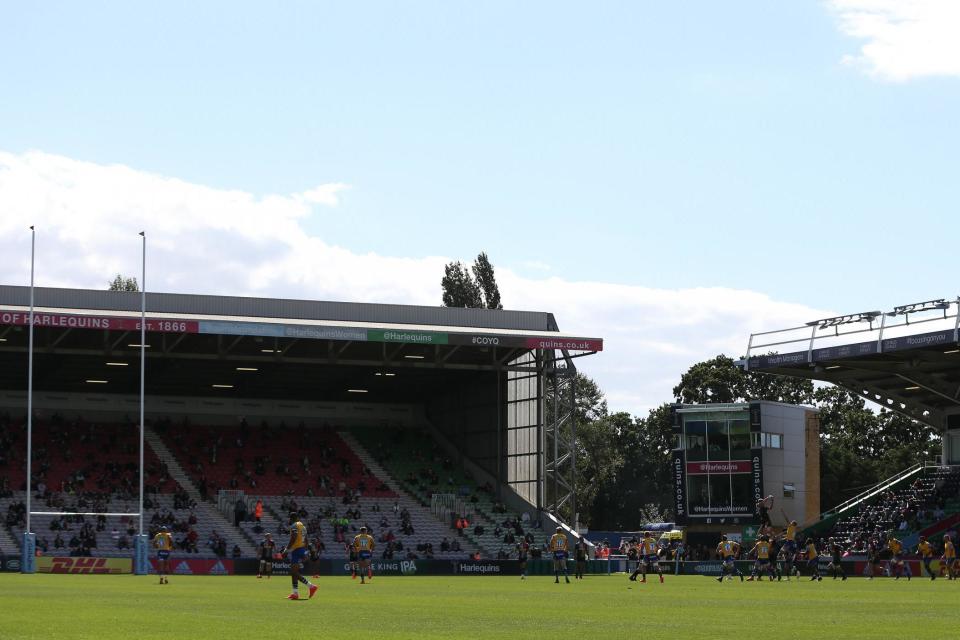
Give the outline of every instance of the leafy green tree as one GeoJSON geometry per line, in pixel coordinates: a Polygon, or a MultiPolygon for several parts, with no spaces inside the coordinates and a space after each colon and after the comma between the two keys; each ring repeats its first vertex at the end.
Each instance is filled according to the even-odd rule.
{"type": "Polygon", "coordinates": [[[470,274],[468,270],[460,261],[445,264],[445,272],[441,281],[443,305],[447,307],[476,308],[481,308],[483,304],[481,290],[470,274]]]}
{"type": "Polygon", "coordinates": [[[139,291],[138,283],[136,278],[122,276],[119,273],[114,279],[114,280],[109,283],[108,290],[113,291],[124,291],[135,292],[139,291]]]}
{"type": "Polygon", "coordinates": [[[680,383],[673,389],[674,396],[680,402],[691,404],[744,402],[752,400],[766,400],[800,404],[813,402],[814,384],[809,380],[749,371],[745,372],[736,365],[733,359],[723,355],[719,355],[713,359],[694,364],[681,377],[680,383]]]}
{"type": "Polygon", "coordinates": [[[624,413],[615,413],[610,416],[616,428],[615,447],[623,457],[624,462],[613,479],[601,488],[591,510],[591,520],[593,528],[619,530],[636,530],[645,522],[669,519],[672,515],[670,464],[670,440],[671,430],[669,406],[665,404],[650,411],[647,417],[635,419],[624,413]]]}
{"type": "Polygon", "coordinates": [[[475,281],[481,291],[483,296],[484,306],[489,309],[502,309],[501,299],[499,290],[495,276],[494,269],[485,252],[481,252],[476,259],[472,268],[475,281]]]}
{"type": "Polygon", "coordinates": [[[480,252],[470,270],[463,263],[458,261],[445,264],[445,272],[441,282],[443,306],[451,307],[502,309],[502,302],[493,267],[486,253],[480,252]]]}

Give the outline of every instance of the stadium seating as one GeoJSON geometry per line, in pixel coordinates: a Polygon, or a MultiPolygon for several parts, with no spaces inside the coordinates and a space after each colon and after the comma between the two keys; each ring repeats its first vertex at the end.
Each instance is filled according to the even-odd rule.
{"type": "Polygon", "coordinates": [[[163,423],[154,427],[201,492],[214,496],[218,489],[239,489],[251,494],[270,496],[293,495],[343,496],[347,491],[360,491],[363,496],[394,497],[394,493],[364,469],[362,464],[335,432],[329,429],[261,425],[257,426],[219,427],[163,423]]]}
{"type": "Polygon", "coordinates": [[[543,548],[549,535],[534,526],[532,518],[512,513],[494,501],[492,486],[481,486],[468,474],[456,468],[437,442],[426,431],[398,431],[356,430],[351,433],[387,471],[398,484],[426,507],[431,505],[431,493],[451,493],[461,497],[467,513],[451,515],[454,519],[456,515],[464,515],[471,524],[463,535],[483,550],[484,557],[495,558],[501,552],[513,557],[515,544],[528,534],[532,547],[543,548]],[[513,535],[515,542],[506,542],[508,532],[513,535]],[[484,533],[478,533],[477,525],[481,526],[484,533]]]}
{"type": "MultiPolygon", "coordinates": [[[[272,532],[279,547],[285,543],[290,502],[303,512],[312,537],[324,545],[323,558],[347,558],[345,543],[365,524],[377,541],[377,558],[391,551],[393,559],[419,558],[460,559],[479,551],[483,557],[496,557],[499,551],[513,558],[513,543],[503,542],[509,531],[518,541],[526,534],[535,546],[543,546],[546,535],[493,501],[491,487],[481,487],[442,455],[439,445],[426,432],[415,431],[395,442],[396,432],[358,430],[342,435],[331,429],[242,424],[235,427],[198,426],[160,421],[151,427],[160,437],[161,460],[150,445],[145,449],[145,529],[152,535],[162,523],[170,528],[179,553],[205,558],[231,555],[235,544],[249,558],[265,532],[272,532]],[[461,497],[471,526],[460,537],[451,520],[431,511],[432,493],[452,493],[461,497]],[[216,506],[217,490],[240,490],[249,509],[237,528],[228,502],[221,513],[216,506]],[[260,524],[253,521],[253,503],[260,497],[265,507],[260,524]],[[161,459],[169,462],[183,488],[173,479],[161,459]]],[[[34,515],[31,526],[47,553],[129,556],[137,523],[135,517],[69,515],[77,511],[137,512],[138,431],[132,424],[99,424],[53,418],[34,426],[34,510],[63,511],[64,515],[34,515]],[[58,533],[63,546],[56,545],[58,533]]],[[[16,506],[25,501],[25,429],[22,422],[0,421],[0,516],[8,518],[0,532],[0,554],[18,554],[25,522],[16,516],[16,506]]]]}
{"type": "Polygon", "coordinates": [[[892,532],[909,547],[915,545],[919,531],[960,511],[960,467],[933,467],[925,470],[922,475],[880,494],[873,499],[860,505],[855,514],[838,519],[827,536],[841,539],[858,551],[864,549],[871,538],[883,539],[892,532]]]}

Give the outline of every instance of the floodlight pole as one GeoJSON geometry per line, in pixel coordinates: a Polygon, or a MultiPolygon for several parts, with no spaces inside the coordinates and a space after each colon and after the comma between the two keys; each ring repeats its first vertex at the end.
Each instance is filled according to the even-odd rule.
{"type": "Polygon", "coordinates": [[[30,283],[30,300],[28,337],[28,379],[27,402],[27,448],[26,471],[26,534],[31,533],[32,471],[32,412],[33,374],[34,315],[34,286],[35,264],[35,228],[31,224],[31,260],[30,283]]]}
{"type": "Polygon", "coordinates": [[[142,239],[141,301],[141,318],[140,325],[141,329],[140,346],[140,424],[139,465],[139,534],[143,536],[144,480],[144,413],[145,387],[144,383],[145,375],[145,335],[146,331],[145,310],[145,266],[146,244],[145,231],[139,233],[142,239]]]}

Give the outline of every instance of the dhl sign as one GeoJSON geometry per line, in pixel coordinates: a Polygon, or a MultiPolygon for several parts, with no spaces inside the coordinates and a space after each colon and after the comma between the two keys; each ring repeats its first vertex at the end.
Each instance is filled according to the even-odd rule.
{"type": "Polygon", "coordinates": [[[64,574],[115,574],[132,573],[132,560],[128,558],[67,557],[42,557],[37,558],[36,568],[38,572],[64,574]]]}

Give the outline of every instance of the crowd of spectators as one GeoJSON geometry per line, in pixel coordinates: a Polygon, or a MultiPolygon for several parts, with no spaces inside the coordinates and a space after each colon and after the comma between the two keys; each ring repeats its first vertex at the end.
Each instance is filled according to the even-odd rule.
{"type": "Polygon", "coordinates": [[[927,476],[917,476],[908,486],[887,490],[871,503],[861,505],[854,515],[839,519],[828,536],[837,539],[854,552],[866,552],[874,540],[886,540],[890,533],[916,531],[944,518],[947,502],[960,497],[960,469],[939,468],[929,472],[927,476]]]}

